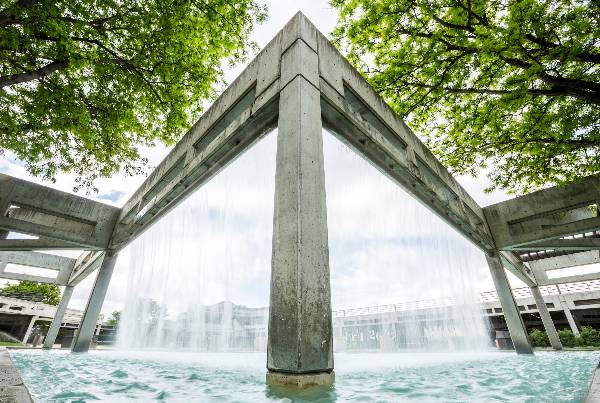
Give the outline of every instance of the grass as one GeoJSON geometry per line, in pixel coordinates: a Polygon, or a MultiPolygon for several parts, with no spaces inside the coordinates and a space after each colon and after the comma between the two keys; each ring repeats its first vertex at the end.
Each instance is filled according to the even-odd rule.
{"type": "Polygon", "coordinates": [[[23,346],[25,346],[21,343],[16,342],[0,341],[0,342],[0,346],[20,347],[23,346]]]}

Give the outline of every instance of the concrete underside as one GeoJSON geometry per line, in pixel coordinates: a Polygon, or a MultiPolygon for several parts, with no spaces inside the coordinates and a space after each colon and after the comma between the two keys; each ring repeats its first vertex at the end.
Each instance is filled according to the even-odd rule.
{"type": "Polygon", "coordinates": [[[324,372],[300,374],[287,373],[268,371],[266,375],[266,381],[269,386],[278,386],[299,388],[301,389],[316,386],[332,386],[335,380],[335,374],[333,371],[329,372],[324,372]]]}

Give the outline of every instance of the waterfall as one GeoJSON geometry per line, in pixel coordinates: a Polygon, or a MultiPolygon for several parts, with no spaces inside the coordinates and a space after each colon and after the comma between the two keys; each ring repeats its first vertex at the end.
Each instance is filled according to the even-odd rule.
{"type": "MultiPolygon", "coordinates": [[[[482,253],[390,180],[325,131],[324,140],[334,332],[334,347],[338,350],[478,350],[488,343],[487,329],[477,301],[478,285],[488,277],[482,253]]],[[[267,333],[274,189],[276,134],[270,134],[232,163],[132,243],[123,254],[118,269],[128,270],[127,298],[118,333],[118,346],[123,349],[153,349],[199,351],[265,351],[267,333]]]]}
{"type": "Polygon", "coordinates": [[[440,350],[445,351],[486,349],[489,345],[489,329],[478,301],[479,292],[489,287],[489,274],[483,253],[461,235],[355,152],[328,133],[324,135],[325,164],[326,174],[335,170],[336,175],[326,175],[330,256],[334,315],[334,345],[337,350],[440,350]]]}

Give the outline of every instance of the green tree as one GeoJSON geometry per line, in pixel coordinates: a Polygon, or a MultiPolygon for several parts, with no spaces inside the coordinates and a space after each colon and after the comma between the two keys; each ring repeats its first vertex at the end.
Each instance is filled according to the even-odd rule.
{"type": "Polygon", "coordinates": [[[202,102],[214,96],[217,84],[222,83],[221,61],[236,63],[245,59],[249,48],[255,45],[248,39],[254,25],[266,19],[266,9],[253,0],[137,0],[127,1],[103,0],[0,0],[0,150],[10,150],[25,163],[32,174],[52,180],[57,172],[72,172],[78,175],[77,188],[90,188],[97,177],[107,177],[123,168],[128,175],[143,171],[146,160],[140,156],[138,146],[162,142],[168,145],[177,140],[199,116],[202,102]]]}
{"type": "Polygon", "coordinates": [[[117,328],[120,320],[121,312],[121,311],[116,310],[112,312],[111,317],[107,320],[107,324],[116,328],[116,326],[117,328]]]}
{"type": "Polygon", "coordinates": [[[0,291],[0,295],[20,299],[36,301],[52,305],[58,305],[61,299],[61,293],[59,287],[54,284],[46,284],[27,281],[19,281],[18,283],[5,285],[0,291]]]}
{"type": "Polygon", "coordinates": [[[600,172],[600,2],[585,0],[330,0],[340,13],[334,36],[339,46],[348,53],[350,61],[361,70],[372,84],[454,173],[475,175],[482,168],[488,168],[493,188],[504,188],[511,192],[527,192],[551,183],[562,183],[600,172]]]}

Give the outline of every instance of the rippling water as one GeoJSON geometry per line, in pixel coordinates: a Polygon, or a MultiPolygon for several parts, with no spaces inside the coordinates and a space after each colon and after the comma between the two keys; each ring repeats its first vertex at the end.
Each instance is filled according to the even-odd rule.
{"type": "Polygon", "coordinates": [[[265,386],[265,355],[256,353],[232,354],[217,354],[95,351],[85,354],[71,354],[65,351],[44,352],[40,351],[12,350],[11,354],[36,402],[139,401],[198,402],[253,402],[270,401],[291,402],[316,401],[320,402],[341,401],[395,402],[399,401],[444,402],[453,401],[577,402],[583,399],[593,370],[600,357],[600,352],[540,352],[530,357],[498,352],[480,354],[336,354],[336,385],[330,389],[315,389],[293,394],[286,390],[272,389],[265,386]]]}

